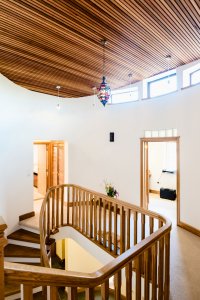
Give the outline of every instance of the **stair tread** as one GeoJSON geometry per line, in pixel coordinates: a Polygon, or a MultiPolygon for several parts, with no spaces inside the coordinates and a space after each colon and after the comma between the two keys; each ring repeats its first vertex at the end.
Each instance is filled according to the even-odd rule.
{"type": "Polygon", "coordinates": [[[24,229],[20,229],[14,232],[9,235],[8,236],[7,238],[9,239],[22,241],[27,242],[40,244],[40,235],[24,229]]]}
{"type": "Polygon", "coordinates": [[[38,249],[30,247],[21,246],[12,244],[8,244],[5,248],[4,253],[5,253],[5,257],[21,257],[28,258],[40,258],[40,249],[38,249]]]}

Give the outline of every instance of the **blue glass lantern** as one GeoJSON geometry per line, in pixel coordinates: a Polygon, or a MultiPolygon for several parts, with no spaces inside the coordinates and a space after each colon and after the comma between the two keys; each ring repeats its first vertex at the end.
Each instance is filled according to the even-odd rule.
{"type": "Polygon", "coordinates": [[[111,92],[110,88],[106,82],[106,78],[107,77],[103,76],[102,81],[98,90],[99,91],[97,97],[98,95],[98,98],[103,105],[105,106],[108,101],[110,97],[111,92]]]}

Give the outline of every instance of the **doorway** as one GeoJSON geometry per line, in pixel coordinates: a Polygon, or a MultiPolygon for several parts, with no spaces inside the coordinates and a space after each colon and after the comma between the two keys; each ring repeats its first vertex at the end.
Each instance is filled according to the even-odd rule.
{"type": "Polygon", "coordinates": [[[33,178],[34,196],[34,200],[42,200],[44,197],[49,187],[58,185],[64,183],[64,141],[35,141],[33,144],[33,156],[34,160],[33,165],[33,178]]]}
{"type": "Polygon", "coordinates": [[[180,222],[180,164],[179,141],[179,137],[168,137],[166,138],[142,138],[141,141],[141,205],[143,208],[153,210],[159,213],[164,214],[168,217],[173,219],[178,226],[180,222]]]}

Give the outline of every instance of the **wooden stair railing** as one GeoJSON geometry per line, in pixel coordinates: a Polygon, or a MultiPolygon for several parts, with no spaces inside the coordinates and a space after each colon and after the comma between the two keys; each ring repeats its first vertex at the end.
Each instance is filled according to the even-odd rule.
{"type": "Polygon", "coordinates": [[[127,300],[135,298],[136,300],[143,299],[169,299],[169,269],[170,237],[171,223],[163,217],[155,213],[145,210],[133,205],[75,185],[68,184],[50,188],[47,193],[42,205],[40,216],[40,223],[41,255],[44,267],[23,266],[18,264],[5,263],[5,278],[7,282],[18,282],[24,285],[24,299],[32,299],[32,287],[39,282],[44,287],[51,286],[49,295],[51,300],[56,299],[57,295],[56,287],[61,286],[68,287],[68,299],[71,300],[77,299],[77,294],[78,288],[85,288],[85,299],[90,300],[94,299],[94,288],[101,285],[101,295],[102,299],[108,299],[110,281],[113,277],[115,299],[121,299],[121,295],[125,296],[127,300]],[[46,250],[46,243],[52,234],[58,232],[59,228],[64,226],[71,226],[109,253],[114,257],[113,261],[94,273],[89,274],[50,269],[49,261],[46,250]]]}
{"type": "Polygon", "coordinates": [[[4,247],[6,246],[7,242],[6,238],[4,236],[4,232],[7,227],[7,226],[4,221],[2,217],[0,217],[0,300],[3,300],[4,298],[4,247]]]}

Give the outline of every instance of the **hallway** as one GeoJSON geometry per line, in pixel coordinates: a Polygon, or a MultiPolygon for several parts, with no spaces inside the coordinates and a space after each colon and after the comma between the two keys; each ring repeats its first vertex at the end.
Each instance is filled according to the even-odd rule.
{"type": "Polygon", "coordinates": [[[181,228],[176,226],[176,201],[172,201],[158,198],[160,197],[154,194],[150,194],[149,209],[157,212],[164,215],[169,218],[172,222],[171,241],[171,273],[170,300],[200,300],[200,237],[197,236],[181,228]]]}

